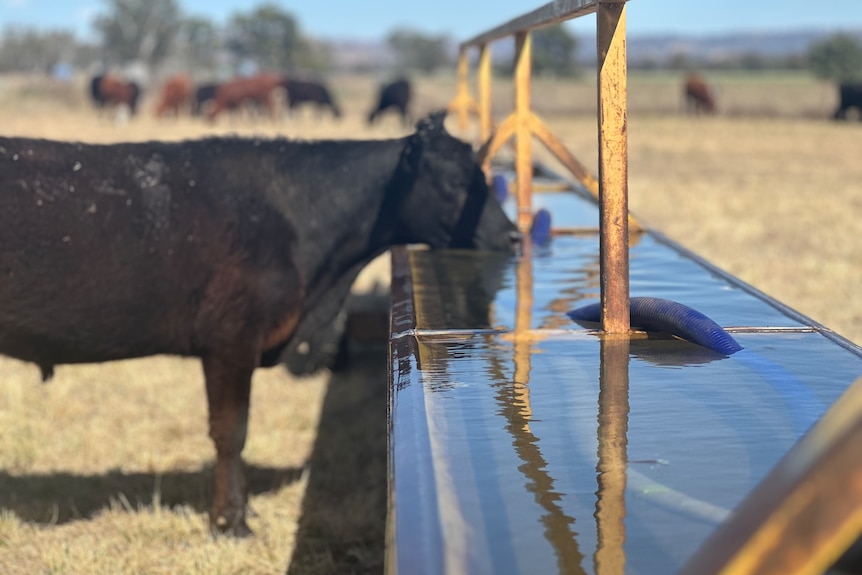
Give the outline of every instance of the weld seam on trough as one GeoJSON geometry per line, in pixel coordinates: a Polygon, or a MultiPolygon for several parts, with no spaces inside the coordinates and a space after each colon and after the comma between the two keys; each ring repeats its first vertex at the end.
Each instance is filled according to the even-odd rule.
{"type": "Polygon", "coordinates": [[[797,327],[787,326],[725,326],[723,329],[729,333],[816,333],[820,332],[816,328],[809,326],[801,326],[797,327]]]}
{"type": "Polygon", "coordinates": [[[507,333],[511,330],[493,328],[463,329],[454,328],[452,329],[429,329],[413,328],[393,333],[391,336],[392,339],[398,339],[409,336],[421,337],[422,336],[430,336],[451,335],[456,336],[471,335],[502,334],[507,333]]]}

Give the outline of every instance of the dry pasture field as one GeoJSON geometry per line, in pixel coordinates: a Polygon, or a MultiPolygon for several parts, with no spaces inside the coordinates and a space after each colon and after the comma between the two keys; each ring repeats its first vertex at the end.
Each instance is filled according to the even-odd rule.
{"type": "MultiPolygon", "coordinates": [[[[0,356],[0,573],[86,574],[369,573],[381,571],[385,488],[385,357],[377,353],[362,357],[350,372],[296,379],[279,369],[259,370],[255,377],[246,461],[249,465],[253,538],[246,540],[212,539],[207,528],[213,448],[207,435],[203,377],[196,361],[161,357],[99,365],[60,366],[52,383],[41,385],[37,368],[0,356]]],[[[801,76],[783,75],[707,77],[716,87],[720,114],[696,119],[681,114],[680,78],[672,74],[632,75],[629,82],[630,209],[648,226],[662,232],[736,276],[856,342],[862,342],[862,300],[853,297],[862,277],[860,241],[862,204],[862,124],[827,120],[835,104],[834,88],[801,76]]],[[[3,134],[96,142],[195,138],[210,134],[328,138],[394,137],[407,132],[393,117],[370,129],[363,121],[374,97],[374,80],[360,77],[333,78],[330,84],[346,115],[341,121],[304,114],[274,122],[258,118],[222,118],[213,126],[191,118],[156,121],[152,114],[154,89],[146,94],[141,116],[122,126],[96,114],[85,97],[85,78],[69,85],[0,76],[0,124],[3,134]]],[[[591,170],[596,171],[595,82],[587,77],[573,81],[538,79],[532,95],[539,115],[591,170]]],[[[417,114],[442,107],[454,93],[454,80],[447,76],[417,82],[417,114]]],[[[511,106],[511,84],[496,81],[494,109],[498,120],[511,106]]],[[[554,166],[554,160],[536,143],[536,155],[554,166]]]]}

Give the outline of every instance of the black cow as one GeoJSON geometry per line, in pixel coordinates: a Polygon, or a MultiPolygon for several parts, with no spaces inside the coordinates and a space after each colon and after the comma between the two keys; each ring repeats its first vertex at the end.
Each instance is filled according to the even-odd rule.
{"type": "Polygon", "coordinates": [[[406,126],[410,121],[408,109],[411,96],[411,86],[409,81],[405,79],[399,79],[388,84],[381,86],[376,107],[369,113],[368,120],[368,124],[373,124],[378,116],[387,109],[392,108],[396,109],[400,114],[403,122],[406,126]]]}
{"type": "Polygon", "coordinates": [[[203,107],[207,102],[214,101],[216,93],[220,85],[217,83],[205,83],[196,87],[192,110],[192,114],[199,117],[203,111],[203,107]]]}
{"type": "Polygon", "coordinates": [[[104,74],[99,74],[91,77],[90,88],[90,96],[94,104],[97,108],[101,108],[105,107],[106,103],[100,91],[100,85],[104,74]]]}
{"type": "Polygon", "coordinates": [[[246,484],[241,456],[246,434],[251,375],[258,366],[273,366],[331,323],[340,310],[359,271],[371,259],[395,244],[424,243],[433,248],[474,248],[512,252],[520,237],[490,192],[469,145],[445,133],[442,113],[420,122],[415,133],[402,139],[303,142],[231,138],[96,145],[18,138],[0,139],[0,352],[38,365],[47,380],[56,364],[99,362],[160,354],[200,357],[205,375],[210,431],[217,453],[212,521],[217,530],[237,535],[250,534],[245,520],[246,484]]]}
{"type": "Polygon", "coordinates": [[[287,78],[282,82],[287,94],[287,102],[289,110],[293,111],[302,104],[307,103],[314,104],[320,110],[330,109],[336,118],[341,118],[341,112],[338,106],[334,102],[327,88],[323,84],[311,81],[301,80],[287,78]]]}
{"type": "Polygon", "coordinates": [[[847,119],[847,113],[851,108],[855,108],[859,119],[862,120],[862,84],[853,84],[843,83],[839,85],[839,105],[833,116],[834,119],[847,119]]]}

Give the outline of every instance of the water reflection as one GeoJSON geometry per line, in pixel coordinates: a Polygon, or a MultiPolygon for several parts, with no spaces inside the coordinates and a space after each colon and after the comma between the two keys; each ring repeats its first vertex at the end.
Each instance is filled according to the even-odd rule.
{"type": "Polygon", "coordinates": [[[559,573],[584,574],[583,563],[584,556],[580,549],[573,526],[576,519],[565,513],[561,502],[562,494],[555,489],[555,482],[548,470],[548,463],[541,451],[539,438],[530,429],[532,414],[529,393],[529,365],[519,365],[515,358],[515,377],[510,382],[506,380],[502,369],[498,370],[499,379],[493,385],[496,389],[495,397],[498,408],[497,413],[506,420],[505,430],[512,436],[512,445],[517,456],[524,463],[517,468],[527,480],[524,485],[525,489],[534,495],[534,501],[544,510],[540,520],[544,528],[544,536],[551,545],[557,558],[559,573]]]}
{"type": "Polygon", "coordinates": [[[503,254],[462,250],[447,250],[433,253],[414,254],[409,260],[414,281],[417,325],[427,329],[450,329],[454,327],[466,330],[493,329],[491,313],[493,303],[501,289],[505,288],[513,257],[503,254]]]}
{"type": "MultiPolygon", "coordinates": [[[[424,404],[403,402],[400,409],[428,410],[427,442],[449,459],[430,463],[433,486],[421,485],[419,497],[437,503],[447,551],[454,546],[466,571],[500,573],[528,572],[621,575],[626,571],[671,573],[726,515],[745,491],[771,467],[784,448],[815,419],[858,363],[816,333],[748,335],[752,353],[727,357],[694,344],[654,334],[619,341],[595,336],[571,323],[564,313],[599,294],[599,264],[595,237],[567,237],[517,259],[466,252],[424,252],[411,256],[417,317],[418,367],[422,372],[420,390],[424,404]]],[[[682,300],[726,325],[794,327],[798,320],[646,236],[632,253],[632,293],[682,300]]],[[[396,389],[403,392],[412,380],[409,362],[399,355],[396,389]]],[[[422,475],[422,442],[401,445],[415,452],[414,475],[422,475]]]]}
{"type": "Polygon", "coordinates": [[[632,339],[630,343],[630,357],[644,361],[656,366],[665,367],[692,367],[705,365],[718,360],[728,359],[728,356],[704,347],[700,345],[661,334],[649,333],[642,339],[632,339]]]}
{"type": "Polygon", "coordinates": [[[608,337],[601,340],[601,355],[598,409],[598,454],[596,504],[595,513],[598,543],[594,558],[594,567],[596,575],[623,575],[625,571],[625,494],[627,479],[627,439],[629,404],[629,337],[613,338],[608,337]]]}

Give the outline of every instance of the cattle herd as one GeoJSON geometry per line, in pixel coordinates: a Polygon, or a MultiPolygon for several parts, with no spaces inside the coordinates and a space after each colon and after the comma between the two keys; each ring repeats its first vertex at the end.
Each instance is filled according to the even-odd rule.
{"type": "MultiPolygon", "coordinates": [[[[280,138],[265,140],[224,137],[172,143],[150,142],[102,145],[0,137],[0,299],[0,353],[34,363],[48,380],[57,364],[100,362],[161,354],[197,357],[202,361],[216,463],[212,523],[215,531],[242,536],[250,533],[246,520],[247,489],[241,454],[245,444],[252,372],[261,365],[321,365],[312,359],[294,362],[295,356],[321,353],[313,343],[326,339],[358,273],[370,260],[395,244],[424,243],[432,248],[468,248],[515,253],[522,238],[490,190],[470,145],[444,132],[442,112],[421,120],[412,134],[399,139],[298,142],[280,138]]],[[[288,112],[307,104],[338,119],[343,113],[324,83],[264,73],[220,83],[195,85],[187,75],[176,75],[163,82],[154,112],[159,117],[188,113],[212,121],[222,114],[250,107],[274,116],[277,90],[283,91],[288,112]]],[[[124,107],[137,113],[141,87],[109,73],[92,78],[89,88],[97,108],[124,107]]],[[[382,85],[366,120],[371,123],[390,110],[408,124],[411,83],[402,79],[382,85]]],[[[691,113],[715,113],[715,98],[703,80],[692,75],[685,81],[684,98],[691,113]]],[[[862,107],[862,89],[841,89],[840,118],[852,107],[862,107]]]]}
{"type": "MultiPolygon", "coordinates": [[[[280,102],[276,96],[281,92],[288,114],[304,106],[313,106],[321,116],[328,113],[337,119],[343,114],[325,83],[318,81],[288,77],[274,73],[264,72],[219,83],[208,82],[195,85],[187,74],[177,74],[169,77],[161,84],[154,113],[157,118],[187,114],[213,121],[221,114],[249,109],[275,118],[280,102]]],[[[90,93],[95,106],[100,109],[122,107],[134,116],[137,112],[141,89],[135,82],[125,80],[114,74],[101,74],[91,78],[90,93]]],[[[404,125],[409,126],[411,119],[409,110],[412,90],[409,80],[399,78],[380,86],[374,107],[368,112],[367,121],[371,125],[385,112],[397,113],[404,125]]],[[[685,111],[693,115],[716,114],[718,109],[715,91],[700,74],[690,73],[684,78],[682,93],[685,111]]],[[[862,84],[841,83],[838,87],[839,104],[832,117],[838,120],[847,119],[852,111],[862,120],[862,84]]]]}
{"type": "MultiPolygon", "coordinates": [[[[321,115],[328,113],[337,119],[343,115],[328,87],[322,82],[291,77],[269,72],[254,74],[218,83],[208,82],[195,85],[187,74],[180,73],[169,77],[161,83],[154,112],[157,118],[187,114],[213,121],[221,114],[248,110],[274,117],[278,115],[280,102],[284,101],[289,114],[304,106],[313,106],[321,115]]],[[[99,74],[91,79],[90,94],[95,106],[100,109],[120,107],[135,116],[142,89],[134,82],[126,80],[115,74],[99,74]]],[[[368,123],[372,124],[386,111],[397,113],[406,127],[411,121],[410,114],[411,86],[408,80],[400,78],[380,86],[375,106],[368,113],[368,123]]]]}

